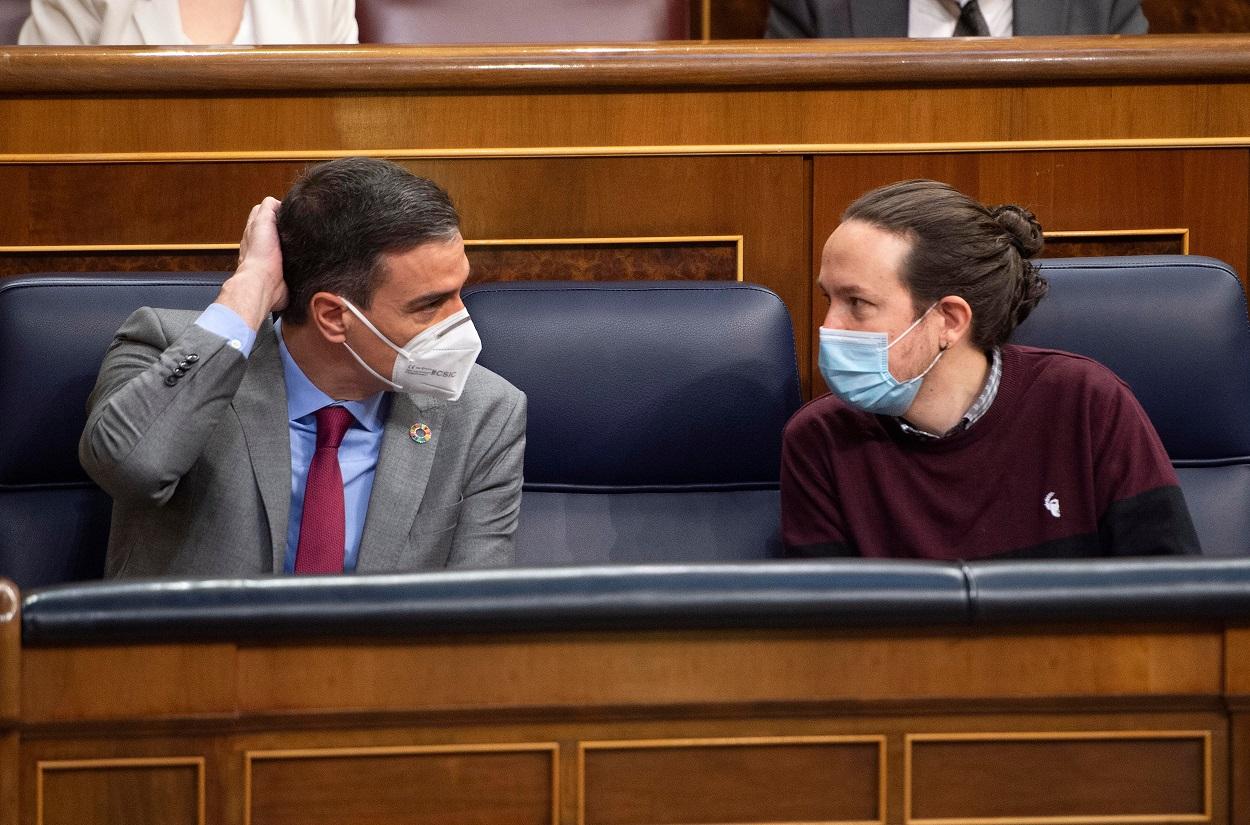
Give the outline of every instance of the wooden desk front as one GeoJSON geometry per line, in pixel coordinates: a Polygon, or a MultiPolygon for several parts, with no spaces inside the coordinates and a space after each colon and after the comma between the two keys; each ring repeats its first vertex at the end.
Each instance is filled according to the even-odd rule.
{"type": "Polygon", "coordinates": [[[3,584],[0,594],[0,825],[117,823],[371,823],[801,823],[955,825],[1235,823],[1250,816],[1246,709],[1249,630],[1219,624],[1095,623],[993,628],[765,629],[552,633],[334,639],[300,642],[69,645],[20,649],[13,589],[3,584]]]}

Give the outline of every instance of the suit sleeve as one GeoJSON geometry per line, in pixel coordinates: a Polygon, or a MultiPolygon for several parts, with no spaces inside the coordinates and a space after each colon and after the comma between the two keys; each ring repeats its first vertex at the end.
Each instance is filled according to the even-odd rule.
{"type": "Polygon", "coordinates": [[[1148,22],[1142,10],[1140,0],[1112,0],[1111,15],[1109,33],[1129,35],[1148,33],[1148,22]]]}
{"type": "Polygon", "coordinates": [[[19,34],[19,45],[93,45],[98,43],[101,26],[101,21],[92,3],[75,0],[33,0],[30,14],[19,34]]]}
{"type": "Polygon", "coordinates": [[[466,485],[455,534],[447,563],[448,567],[496,567],[510,565],[513,559],[513,539],[518,521],[522,491],[526,422],[526,397],[518,391],[498,433],[475,466],[466,485]]]}
{"type": "Polygon", "coordinates": [[[767,24],[766,38],[816,38],[818,33],[814,14],[810,4],[813,0],[772,0],[767,24]]]}
{"type": "Polygon", "coordinates": [[[79,444],[79,459],[89,476],[115,499],[162,505],[173,495],[183,475],[194,465],[229,406],[246,370],[246,359],[224,339],[192,323],[175,332],[167,328],[156,311],[144,307],[130,316],[111,343],[88,403],[88,420],[79,444]]]}
{"type": "Polygon", "coordinates": [[[1095,462],[1095,484],[1098,494],[1100,545],[1108,556],[1191,555],[1200,553],[1196,531],[1170,460],[1151,422],[1127,386],[1116,380],[1110,397],[1099,400],[1094,419],[1106,421],[1106,430],[1100,434],[1095,462]]]}

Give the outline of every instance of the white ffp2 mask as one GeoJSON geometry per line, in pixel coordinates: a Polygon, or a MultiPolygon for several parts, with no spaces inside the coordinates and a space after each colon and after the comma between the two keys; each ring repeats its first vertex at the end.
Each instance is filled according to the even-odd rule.
{"type": "Polygon", "coordinates": [[[402,347],[396,345],[370,322],[361,311],[345,298],[340,298],[346,307],[376,336],[397,353],[390,379],[373,370],[344,340],[344,345],[352,356],[370,373],[396,391],[454,401],[459,398],[481,349],[481,342],[466,308],[422,331],[402,347]]]}

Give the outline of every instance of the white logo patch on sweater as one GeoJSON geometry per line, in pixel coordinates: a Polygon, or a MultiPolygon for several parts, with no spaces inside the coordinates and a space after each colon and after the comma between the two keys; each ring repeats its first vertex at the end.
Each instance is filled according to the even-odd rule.
{"type": "Polygon", "coordinates": [[[1055,493],[1052,491],[1046,494],[1043,501],[1044,506],[1049,512],[1051,516],[1057,519],[1061,517],[1060,504],[1059,499],[1055,497],[1055,493]]]}

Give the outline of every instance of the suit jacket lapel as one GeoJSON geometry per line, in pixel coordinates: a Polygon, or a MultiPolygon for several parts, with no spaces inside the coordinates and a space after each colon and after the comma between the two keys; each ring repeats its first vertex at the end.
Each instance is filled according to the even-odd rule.
{"type": "Polygon", "coordinates": [[[1013,34],[1023,36],[1063,33],[1067,30],[1066,21],[1067,21],[1069,0],[1054,0],[1054,2],[1037,2],[1037,0],[1013,0],[1013,34]]]}
{"type": "Polygon", "coordinates": [[[439,443],[445,409],[444,402],[421,399],[419,403],[412,396],[396,393],[387,417],[359,552],[356,571],[363,573],[404,569],[401,559],[408,547],[408,537],[424,494],[439,443]],[[416,422],[424,423],[432,430],[433,438],[425,444],[418,444],[409,437],[409,428],[416,422]]]}
{"type": "Polygon", "coordinates": [[[246,372],[234,399],[233,406],[241,423],[254,475],[269,523],[272,546],[273,572],[280,573],[284,567],[291,492],[291,468],[290,435],[284,374],[275,332],[271,323],[266,321],[259,333],[246,372]]]}
{"type": "Polygon", "coordinates": [[[851,35],[857,37],[906,37],[908,33],[908,16],[909,4],[908,0],[848,0],[851,22],[851,35]]]}

